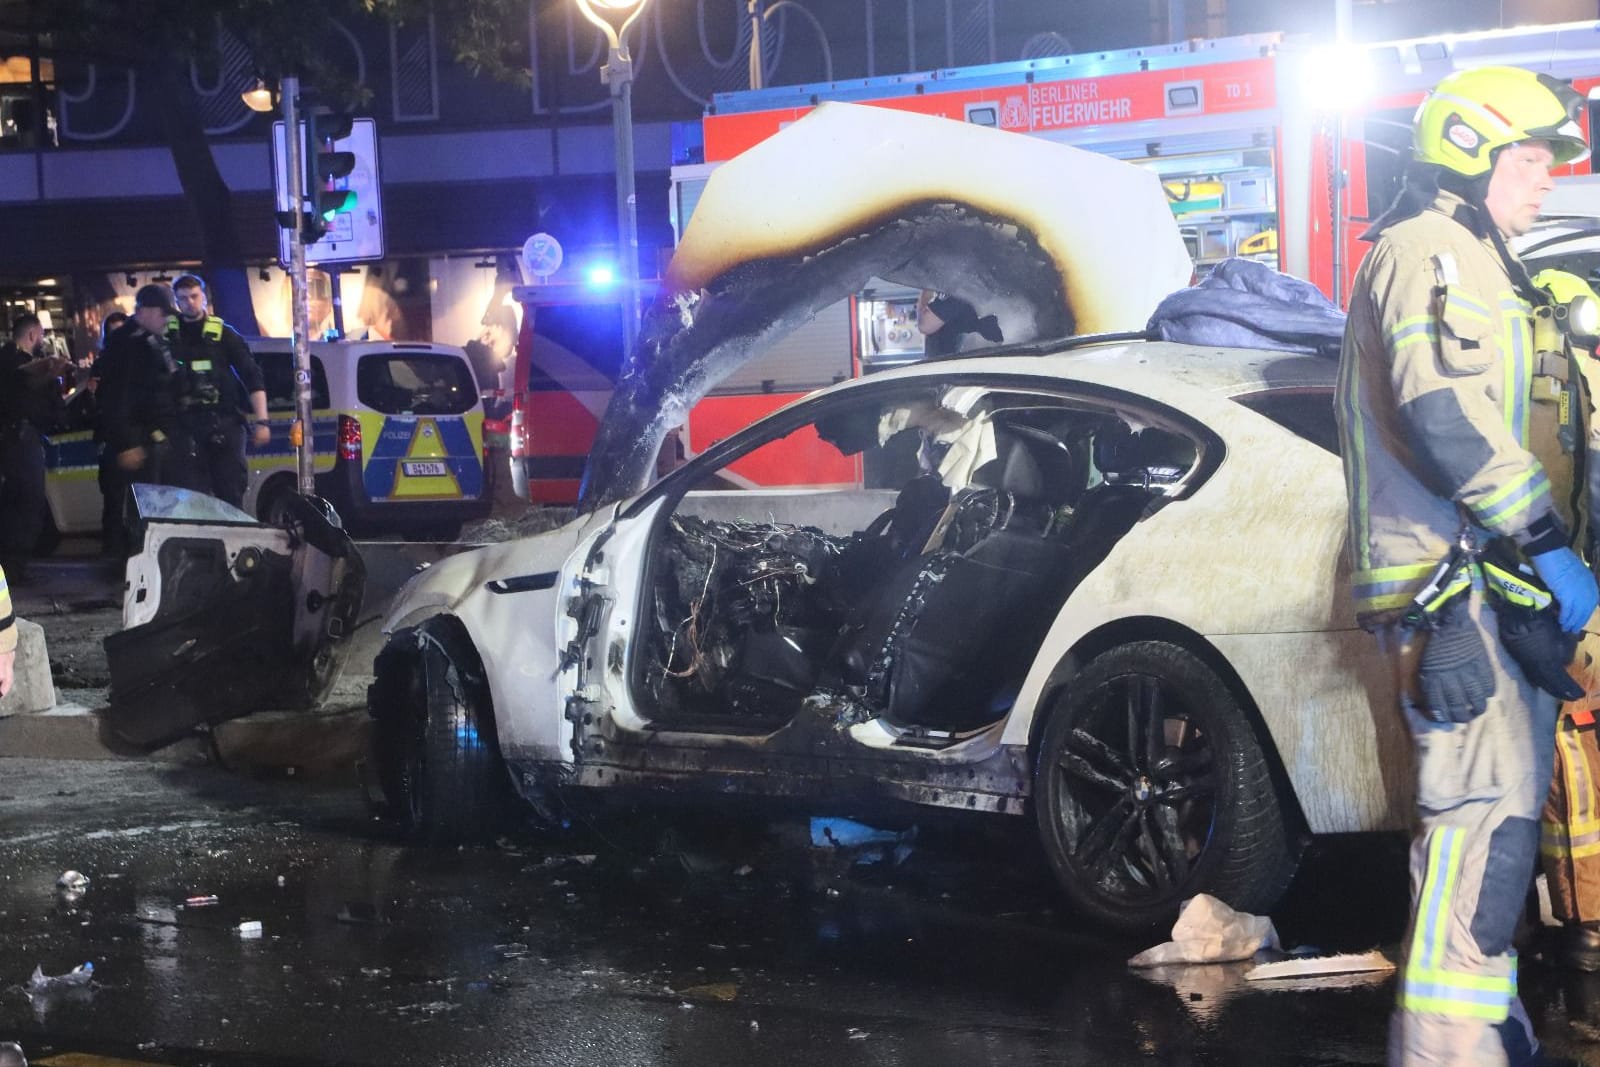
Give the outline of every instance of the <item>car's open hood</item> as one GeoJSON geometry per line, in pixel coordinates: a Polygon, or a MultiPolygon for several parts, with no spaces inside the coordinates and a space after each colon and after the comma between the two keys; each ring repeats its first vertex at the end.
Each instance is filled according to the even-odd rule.
{"type": "Polygon", "coordinates": [[[663,437],[709,389],[776,339],[863,287],[872,278],[954,294],[997,319],[1008,343],[1084,333],[1142,329],[1162,296],[1189,283],[1193,268],[1158,178],[1138,166],[1052,142],[887,108],[829,103],[716,170],[703,192],[602,422],[584,479],[584,507],[624,498],[644,486],[663,437]]]}

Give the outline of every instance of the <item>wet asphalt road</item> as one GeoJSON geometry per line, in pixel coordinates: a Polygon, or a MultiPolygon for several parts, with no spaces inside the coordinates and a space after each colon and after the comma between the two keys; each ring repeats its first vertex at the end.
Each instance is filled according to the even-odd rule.
{"type": "MultiPolygon", "coordinates": [[[[1096,935],[1060,912],[1024,840],[964,825],[923,827],[904,863],[866,865],[804,847],[805,821],[770,817],[737,821],[638,810],[597,815],[556,835],[521,828],[486,847],[439,850],[403,846],[371,815],[355,784],[237,778],[214,768],[0,758],[0,1038],[20,1039],[34,1060],[73,1051],[168,1064],[780,1064],[1379,1064],[1392,982],[1279,993],[1244,988],[1241,964],[1135,974],[1122,961],[1145,944],[1096,935]],[[30,998],[23,987],[36,964],[56,975],[91,960],[96,974],[89,990],[30,998]],[[89,890],[75,903],[56,894],[56,877],[69,867],[90,876],[89,890]],[[260,920],[261,939],[240,938],[236,925],[260,920]],[[216,895],[215,906],[178,907],[196,895],[216,895]]],[[[1396,938],[1403,918],[1391,901],[1404,876],[1392,841],[1334,841],[1313,856],[1278,921],[1287,941],[1353,949],[1396,938]]],[[[1564,1016],[1570,991],[1534,961],[1525,968],[1535,1010],[1564,1052],[1583,1053],[1564,1016]]]]}

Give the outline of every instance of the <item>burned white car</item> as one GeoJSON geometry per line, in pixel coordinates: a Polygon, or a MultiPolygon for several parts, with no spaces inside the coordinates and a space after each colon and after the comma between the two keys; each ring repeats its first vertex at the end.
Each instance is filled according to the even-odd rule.
{"type": "MultiPolygon", "coordinates": [[[[590,513],[552,533],[460,554],[421,573],[395,598],[370,700],[384,790],[417,836],[442,842],[479,831],[506,784],[539,807],[556,791],[624,789],[729,798],[770,795],[865,818],[888,804],[926,805],[1032,821],[1065,893],[1087,915],[1130,928],[1167,918],[1182,898],[1207,890],[1251,911],[1268,908],[1287,884],[1305,834],[1403,826],[1408,756],[1373,643],[1352,621],[1343,562],[1345,490],[1333,443],[1332,362],[1311,356],[1062,334],[1138,328],[1187,264],[1160,189],[1143,171],[1057,146],[946,123],[976,142],[953,152],[1018,175],[1045,169],[1053,185],[1082,178],[1098,193],[1068,223],[956,199],[961,176],[940,170],[896,204],[879,202],[739,252],[726,236],[747,226],[710,185],[674,266],[678,297],[655,307],[632,375],[619,387],[589,469],[590,513]],[[772,334],[874,275],[954,291],[998,312],[1012,343],[992,353],[921,364],[828,388],[723,441],[641,493],[660,435],[720,372],[772,334]],[[1121,276],[1089,277],[1079,268],[1097,257],[1072,245],[1111,207],[1120,233],[1145,225],[1152,237],[1121,276]],[[784,466],[790,487],[760,489],[751,472],[784,466]],[[995,160],[1013,148],[1040,158],[995,160]]],[[[749,155],[799,137],[928,140],[941,120],[829,105],[749,155]]]]}

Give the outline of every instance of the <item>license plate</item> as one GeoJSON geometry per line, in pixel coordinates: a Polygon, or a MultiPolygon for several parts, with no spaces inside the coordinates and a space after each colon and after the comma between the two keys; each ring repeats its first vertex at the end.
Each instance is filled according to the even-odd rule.
{"type": "Polygon", "coordinates": [[[402,463],[404,474],[410,477],[447,476],[449,472],[446,464],[442,462],[430,461],[407,461],[402,463]]]}

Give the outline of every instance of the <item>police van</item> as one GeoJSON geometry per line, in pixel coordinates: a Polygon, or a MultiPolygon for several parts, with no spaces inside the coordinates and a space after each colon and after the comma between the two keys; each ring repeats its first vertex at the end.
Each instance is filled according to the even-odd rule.
{"type": "MultiPolygon", "coordinates": [[[[330,501],[348,528],[361,535],[392,534],[454,540],[464,523],[487,515],[492,502],[483,461],[483,408],[470,362],[459,347],[421,342],[364,341],[312,343],[314,466],[318,493],[330,501]]],[[[293,351],[290,339],[266,338],[248,342],[264,374],[273,438],[265,448],[246,447],[250,474],[243,509],[270,524],[279,521],[296,486],[296,455],[289,438],[295,410],[293,351]]],[[[98,449],[87,404],[73,405],[68,431],[49,435],[46,447],[47,495],[56,531],[62,535],[96,533],[100,527],[101,499],[97,477],[98,449]]]]}

